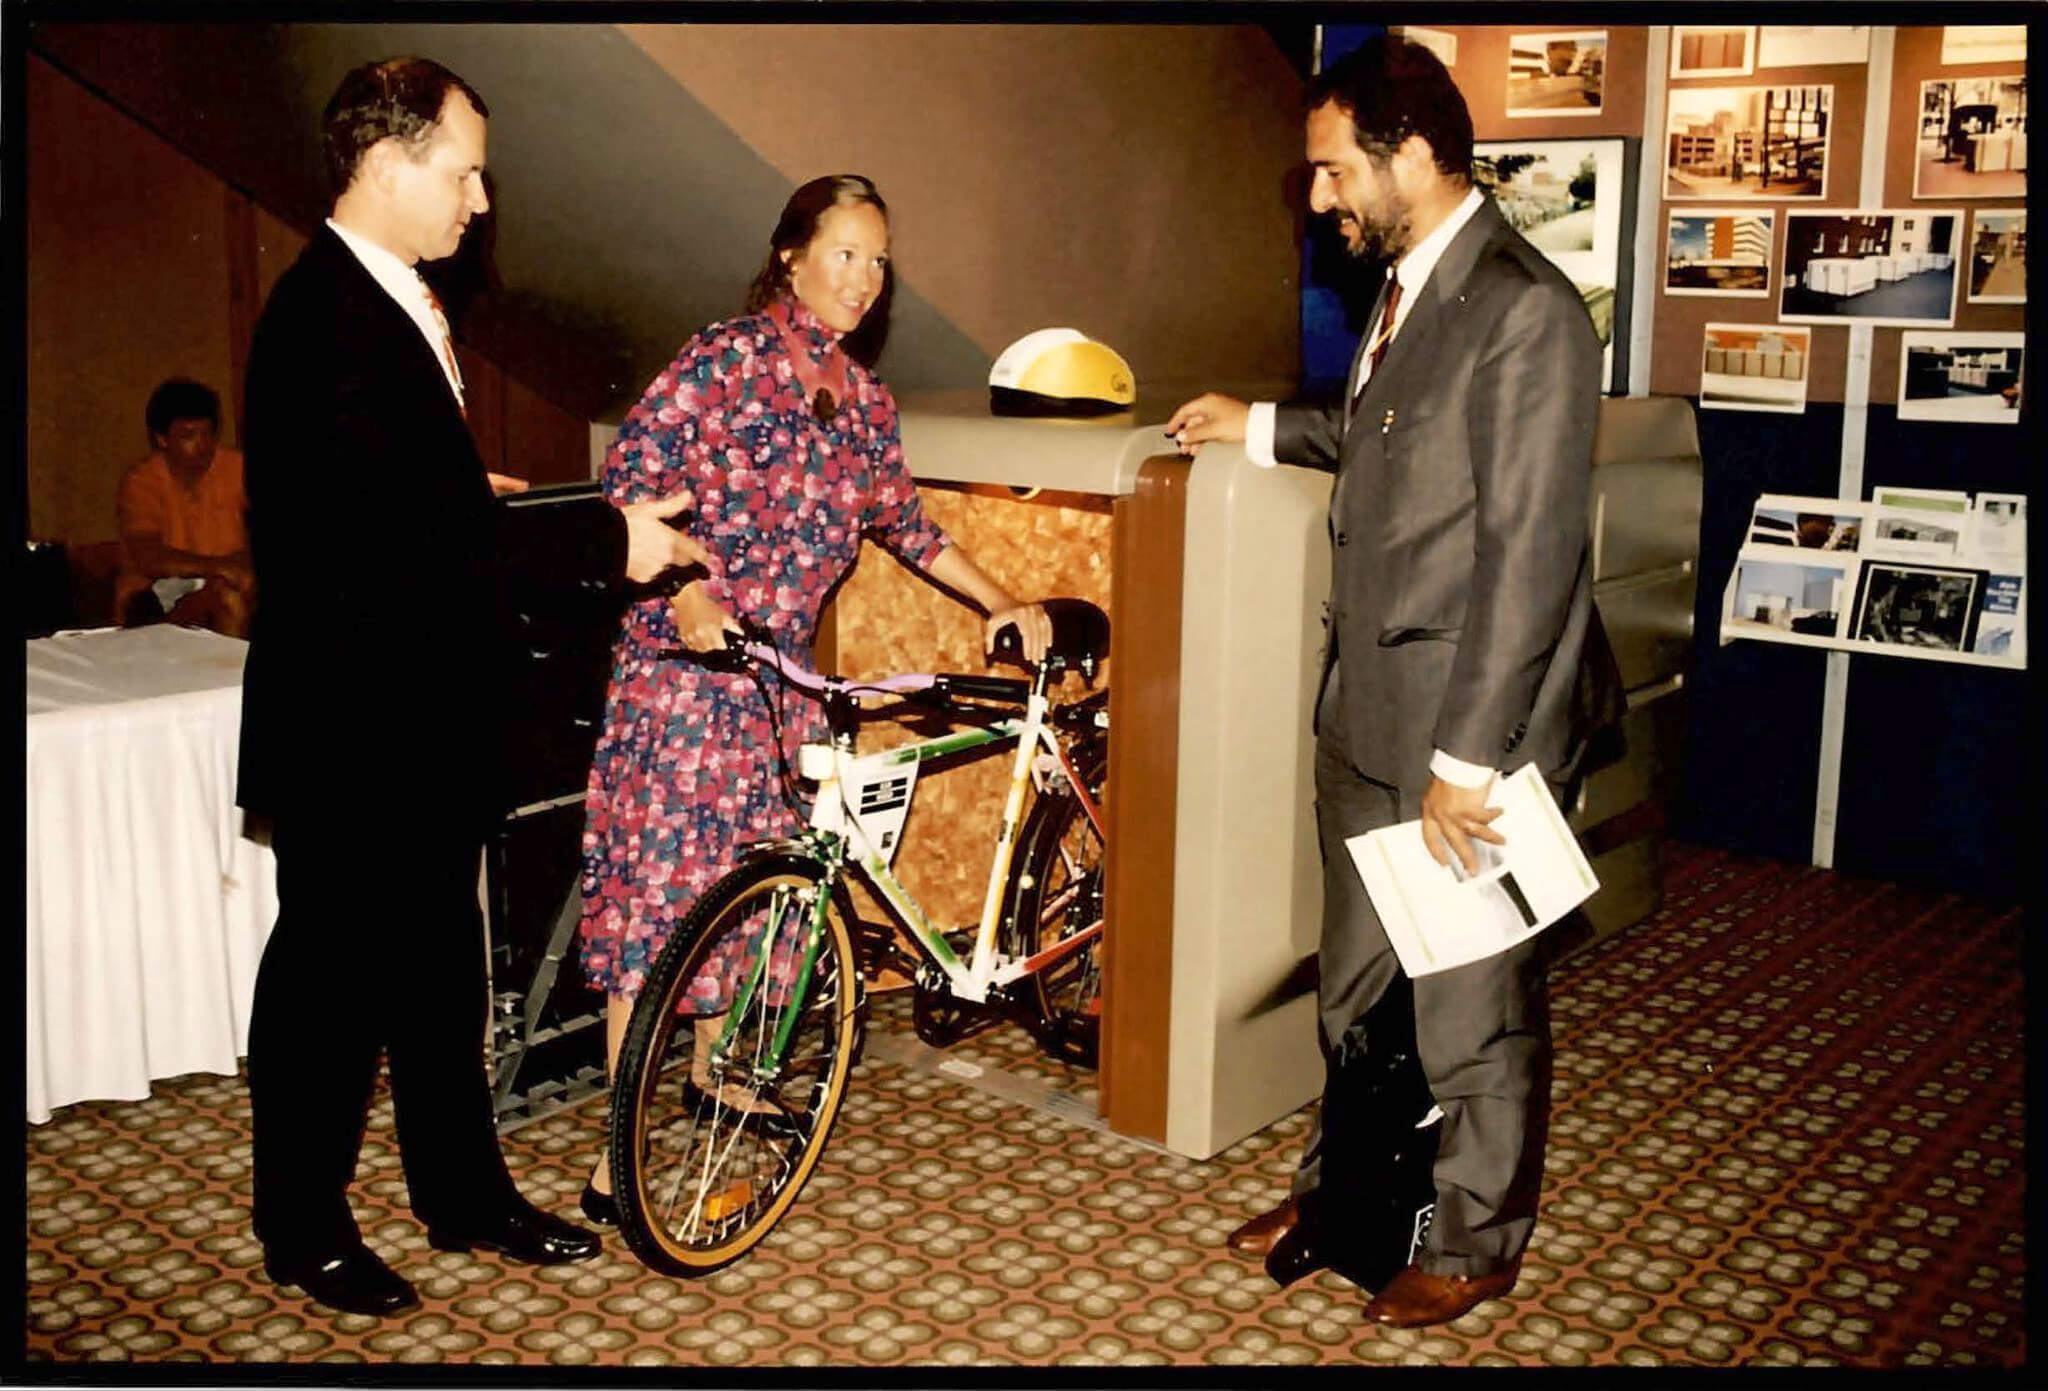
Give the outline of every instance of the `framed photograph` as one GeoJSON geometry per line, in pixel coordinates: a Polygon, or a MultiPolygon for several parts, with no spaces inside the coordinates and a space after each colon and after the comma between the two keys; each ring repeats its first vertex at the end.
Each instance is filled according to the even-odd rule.
{"type": "Polygon", "coordinates": [[[2026,302],[2026,210],[1973,210],[1967,301],[1971,303],[2018,304],[2026,302]]]}
{"type": "Polygon", "coordinates": [[[1701,200],[1762,199],[1775,201],[1824,198],[1826,189],[1828,151],[1834,89],[1832,85],[1673,88],[1668,92],[1665,131],[1665,198],[1701,200]]]}
{"type": "Polygon", "coordinates": [[[2024,592],[2024,574],[1995,572],[1986,574],[1982,587],[1976,628],[1969,650],[1980,655],[2004,658],[2023,662],[2026,654],[2024,592]]]}
{"type": "Polygon", "coordinates": [[[1803,550],[1857,552],[1867,515],[1867,505],[1853,500],[1762,494],[1754,508],[1748,542],[1751,547],[1778,546],[1803,550]]]}
{"type": "Polygon", "coordinates": [[[1612,137],[1580,140],[1479,141],[1473,147],[1473,178],[1494,200],[1507,221],[1574,282],[1604,345],[1606,390],[1621,390],[1626,385],[1629,296],[1617,292],[1632,283],[1637,141],[1612,137]]]}
{"type": "Polygon", "coordinates": [[[1428,49],[1448,68],[1455,67],[1457,54],[1457,35],[1444,30],[1414,26],[1390,26],[1389,32],[1428,49]]]}
{"type": "Polygon", "coordinates": [[[1967,552],[1972,559],[1985,563],[2001,559],[2024,568],[2026,555],[2027,501],[2025,495],[1980,493],[1975,496],[1969,524],[1969,541],[1967,552]]]}
{"type": "Polygon", "coordinates": [[[1595,116],[1601,112],[1607,35],[1605,30],[1542,34],[1511,34],[1505,110],[1506,116],[1595,116]]]}
{"type": "Polygon", "coordinates": [[[1979,571],[1871,559],[1864,562],[1848,636],[1858,641],[1955,652],[1970,652],[1978,615],[1978,590],[1985,575],[1979,571]]]}
{"type": "Polygon", "coordinates": [[[1751,74],[1755,64],[1755,26],[1680,26],[1672,26],[1670,75],[1672,79],[1744,76],[1751,74]]]}
{"type": "Polygon", "coordinates": [[[1854,555],[1786,552],[1745,547],[1738,555],[1730,586],[1731,602],[1723,624],[1734,629],[1770,629],[1778,633],[1823,638],[1841,638],[1859,563],[1854,555]]]}
{"type": "Polygon", "coordinates": [[[1767,298],[1775,239],[1776,211],[1762,208],[1719,208],[1667,212],[1664,289],[1667,295],[1767,298]]]}
{"type": "Polygon", "coordinates": [[[1868,63],[1870,26],[1766,26],[1759,27],[1756,64],[1758,68],[1819,66],[1868,63]]]}
{"type": "Polygon", "coordinates": [[[2009,425],[2020,423],[2025,334],[2017,332],[1907,332],[1902,335],[1898,395],[1898,419],[2009,425]]]}
{"type": "Polygon", "coordinates": [[[1921,83],[1912,198],[1919,199],[2024,198],[2027,180],[2027,83],[2024,73],[2007,76],[1941,79],[1921,83]]]}
{"type": "Polygon", "coordinates": [[[2026,58],[2026,25],[1943,26],[1940,63],[1944,66],[1999,62],[2024,62],[2026,58]]]}
{"type": "Polygon", "coordinates": [[[1710,323],[1705,326],[1699,403],[1702,408],[1786,413],[1804,413],[1809,372],[1811,329],[1776,325],[1710,323]]]}
{"type": "Polygon", "coordinates": [[[1819,212],[1787,210],[1780,285],[1780,318],[1788,322],[1823,323],[1861,322],[1908,327],[1951,326],[1960,282],[1962,216],[1958,209],[1860,209],[1819,212]]]}

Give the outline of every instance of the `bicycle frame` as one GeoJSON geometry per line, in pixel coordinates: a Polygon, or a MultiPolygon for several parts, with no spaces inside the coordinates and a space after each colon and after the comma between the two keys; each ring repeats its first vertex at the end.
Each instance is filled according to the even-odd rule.
{"type": "Polygon", "coordinates": [[[977,1003],[987,1002],[989,992],[1049,966],[1101,935],[1100,920],[1030,958],[1009,957],[996,951],[996,939],[1028,785],[1043,790],[1062,774],[1099,836],[1103,831],[1100,808],[1045,721],[1049,708],[1042,677],[1034,680],[1023,719],[1001,719],[981,727],[865,755],[854,754],[850,735],[840,735],[831,745],[804,745],[802,772],[819,783],[807,839],[845,848],[827,852],[835,862],[852,864],[899,916],[945,978],[953,996],[977,1003]],[[1016,743],[1007,793],[970,960],[964,961],[890,868],[921,763],[1012,740],[1016,743]]]}

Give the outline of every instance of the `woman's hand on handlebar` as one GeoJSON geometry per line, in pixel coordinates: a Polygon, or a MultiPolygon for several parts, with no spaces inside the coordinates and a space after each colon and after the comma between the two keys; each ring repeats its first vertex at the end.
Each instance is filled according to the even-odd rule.
{"type": "Polygon", "coordinates": [[[723,652],[727,646],[726,634],[740,635],[743,631],[738,621],[713,598],[702,580],[685,584],[670,600],[671,611],[680,640],[688,650],[700,653],[723,652]]]}
{"type": "Polygon", "coordinates": [[[1041,663],[1051,642],[1052,628],[1050,617],[1040,603],[1010,605],[990,613],[984,623],[984,655],[995,653],[998,632],[1006,627],[1014,627],[1021,641],[1023,657],[1034,665],[1041,663]]]}

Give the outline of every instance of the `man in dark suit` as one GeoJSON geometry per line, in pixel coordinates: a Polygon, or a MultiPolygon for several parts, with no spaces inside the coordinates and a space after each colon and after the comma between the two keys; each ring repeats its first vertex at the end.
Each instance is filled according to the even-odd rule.
{"type": "MultiPolygon", "coordinates": [[[[1619,714],[1619,683],[1592,605],[1586,514],[1601,351],[1579,295],[1471,184],[1471,118],[1447,71],[1426,49],[1378,37],[1313,81],[1305,132],[1313,210],[1334,215],[1352,253],[1393,262],[1341,406],[1247,404],[1211,392],[1181,406],[1166,428],[1188,454],[1208,440],[1243,441],[1254,463],[1284,462],[1334,471],[1328,663],[1317,706],[1315,772],[1326,903],[1319,955],[1319,1027],[1329,1072],[1321,1115],[1288,1201],[1232,1234],[1238,1250],[1267,1250],[1280,1279],[1341,1261],[1338,1214],[1384,1177],[1354,1155],[1340,1162],[1324,1142],[1372,1129],[1341,1109],[1400,1091],[1380,1075],[1404,1050],[1388,1037],[1412,983],[1414,1048],[1441,1116],[1434,1219],[1413,1260],[1369,1302],[1367,1317],[1397,1327],[1443,1323],[1511,1289],[1534,1219],[1541,1172],[1550,1051],[1537,940],[1497,957],[1407,981],[1344,846],[1348,837],[1415,818],[1435,859],[1477,865],[1472,839],[1500,843],[1487,800],[1493,778],[1533,761],[1565,796],[1591,731],[1619,714]]],[[[1382,1126],[1412,1126],[1417,1118],[1385,1116],[1382,1126]]]]}
{"type": "Polygon", "coordinates": [[[381,1315],[415,1303],[413,1287],[364,1246],[347,1202],[380,1050],[388,1053],[399,1146],[411,1203],[438,1249],[486,1247],[535,1264],[588,1258],[600,1249],[593,1235],[534,1208],[516,1192],[497,1145],[482,1053],[487,1007],[477,877],[485,829],[501,814],[499,710],[510,656],[500,620],[527,585],[579,585],[598,591],[708,559],[701,546],[665,524],[688,496],[617,510],[599,500],[555,509],[551,533],[501,531],[493,488],[465,422],[460,373],[438,305],[413,267],[454,253],[471,217],[484,212],[485,103],[461,78],[426,60],[396,59],[351,71],[325,110],[324,144],[337,195],[332,216],[273,289],[254,334],[247,376],[245,435],[252,557],[259,593],[245,673],[238,802],[272,823],[281,910],[259,969],[249,1038],[255,1222],[270,1277],[344,1311],[381,1315]]]}

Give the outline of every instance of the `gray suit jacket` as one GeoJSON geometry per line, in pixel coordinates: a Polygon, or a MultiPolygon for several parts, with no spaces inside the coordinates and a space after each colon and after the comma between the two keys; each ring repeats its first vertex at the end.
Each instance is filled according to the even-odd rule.
{"type": "Polygon", "coordinates": [[[1333,552],[1328,679],[1337,679],[1335,711],[1353,765],[1370,777],[1420,794],[1433,748],[1505,772],[1532,761],[1553,781],[1570,776],[1595,728],[1620,716],[1619,678],[1592,606],[1587,528],[1591,457],[1600,384],[1601,348],[1574,286],[1505,222],[1489,198],[1449,245],[1354,408],[1282,405],[1276,413],[1275,452],[1280,461],[1335,471],[1330,523],[1333,552]]]}

